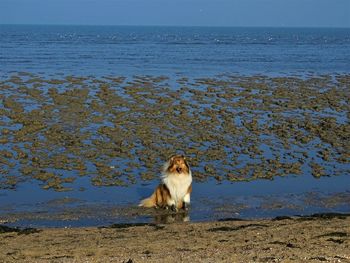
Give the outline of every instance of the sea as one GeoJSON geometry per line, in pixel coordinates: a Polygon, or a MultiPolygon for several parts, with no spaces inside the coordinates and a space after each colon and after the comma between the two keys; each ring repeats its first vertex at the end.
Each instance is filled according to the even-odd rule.
{"type": "MultiPolygon", "coordinates": [[[[218,76],[222,74],[281,76],[329,75],[350,74],[350,28],[276,28],[254,27],[178,27],[148,26],[102,26],[36,25],[0,25],[0,80],[21,72],[26,72],[48,77],[72,75],[77,76],[132,76],[143,75],[175,77],[183,76],[193,78],[218,76]]],[[[189,216],[192,221],[218,220],[224,217],[256,218],[324,212],[350,212],[350,203],[340,202],[339,206],[329,206],[316,200],[326,200],[325,194],[348,200],[350,193],[350,183],[349,176],[326,177],[316,180],[311,175],[307,177],[277,178],[273,180],[256,180],[251,182],[219,183],[214,180],[196,183],[192,197],[193,208],[189,216]],[[294,199],[293,206],[288,202],[294,199]]],[[[107,211],[111,205],[132,206],[151,192],[157,181],[145,186],[138,184],[127,187],[93,187],[88,180],[80,179],[76,181],[85,187],[85,191],[57,192],[51,189],[43,191],[36,183],[30,182],[24,183],[14,190],[8,189],[0,189],[0,217],[9,219],[1,222],[17,226],[71,226],[104,225],[119,222],[153,222],[153,217],[116,216],[110,215],[104,217],[102,212],[95,216],[91,213],[80,216],[73,213],[76,217],[61,219],[60,213],[64,214],[67,209],[86,207],[92,211],[96,211],[96,207],[103,208],[107,211]],[[36,217],[36,213],[48,215],[47,217],[36,217]],[[51,218],[49,214],[58,215],[51,218]]]]}
{"type": "Polygon", "coordinates": [[[23,71],[36,73],[53,74],[104,75],[127,75],[144,74],[156,75],[181,74],[189,76],[206,76],[225,73],[252,74],[266,74],[273,75],[311,72],[319,74],[350,72],[350,28],[279,28],[229,27],[173,27],[151,26],[146,27],[138,26],[76,26],[34,25],[0,25],[0,70],[2,74],[13,71],[23,71]]]}

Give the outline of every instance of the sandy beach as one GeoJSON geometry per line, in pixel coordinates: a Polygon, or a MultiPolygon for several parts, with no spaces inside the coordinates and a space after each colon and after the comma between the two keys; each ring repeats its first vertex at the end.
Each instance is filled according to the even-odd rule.
{"type": "Polygon", "coordinates": [[[35,229],[23,229],[0,227],[0,262],[147,262],[350,262],[350,215],[321,214],[306,217],[280,217],[273,219],[246,221],[231,219],[223,221],[200,223],[146,224],[116,224],[108,227],[92,228],[57,228],[35,229]]]}

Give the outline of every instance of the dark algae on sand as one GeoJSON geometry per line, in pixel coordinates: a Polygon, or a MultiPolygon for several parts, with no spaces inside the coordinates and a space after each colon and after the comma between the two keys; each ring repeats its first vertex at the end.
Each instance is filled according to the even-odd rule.
{"type": "Polygon", "coordinates": [[[274,77],[259,75],[254,76],[224,75],[208,78],[197,78],[157,76],[114,77],[70,76],[44,77],[39,74],[21,72],[9,74],[0,80],[0,188],[14,189],[22,182],[29,181],[38,182],[42,188],[63,191],[69,191],[77,178],[88,177],[94,186],[126,186],[141,181],[153,180],[159,173],[159,168],[165,159],[177,150],[189,157],[196,181],[205,181],[210,176],[219,181],[247,181],[259,178],[272,179],[276,176],[311,174],[315,177],[343,175],[349,175],[350,147],[349,102],[350,96],[350,76],[346,74],[325,75],[287,76],[274,77]]]}

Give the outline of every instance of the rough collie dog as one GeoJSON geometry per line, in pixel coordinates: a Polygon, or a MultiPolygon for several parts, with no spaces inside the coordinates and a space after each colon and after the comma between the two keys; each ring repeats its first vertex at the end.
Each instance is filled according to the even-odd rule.
{"type": "Polygon", "coordinates": [[[140,202],[139,206],[146,207],[152,207],[171,208],[174,212],[182,208],[188,210],[190,203],[190,196],[192,189],[192,176],[190,168],[184,156],[180,155],[174,155],[163,165],[162,174],[162,182],[158,186],[150,197],[145,199],[140,202]]]}

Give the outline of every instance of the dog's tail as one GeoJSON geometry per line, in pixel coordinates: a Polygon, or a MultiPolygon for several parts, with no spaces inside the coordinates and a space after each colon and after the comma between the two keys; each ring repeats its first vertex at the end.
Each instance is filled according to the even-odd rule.
{"type": "Polygon", "coordinates": [[[142,200],[139,205],[140,207],[144,207],[148,208],[155,207],[156,205],[156,192],[154,192],[150,197],[142,200]]]}

